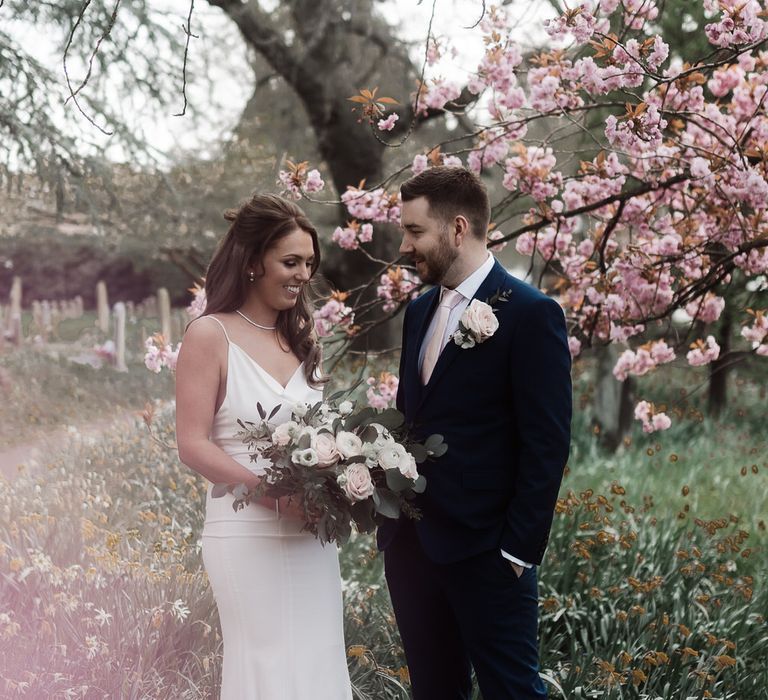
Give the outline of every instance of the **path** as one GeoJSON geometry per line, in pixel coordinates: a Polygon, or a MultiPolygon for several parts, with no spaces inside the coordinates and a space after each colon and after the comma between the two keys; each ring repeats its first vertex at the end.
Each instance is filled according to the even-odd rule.
{"type": "Polygon", "coordinates": [[[78,426],[68,426],[49,431],[34,440],[5,449],[0,449],[0,475],[6,479],[12,479],[22,470],[34,470],[40,467],[51,453],[60,453],[66,451],[68,446],[76,442],[96,441],[109,429],[116,427],[124,428],[132,426],[141,411],[124,409],[112,416],[78,426]]]}

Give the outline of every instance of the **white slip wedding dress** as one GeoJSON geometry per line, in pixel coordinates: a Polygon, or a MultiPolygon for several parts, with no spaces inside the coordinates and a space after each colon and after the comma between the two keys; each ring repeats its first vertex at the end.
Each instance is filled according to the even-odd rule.
{"type": "MultiPolygon", "coordinates": [[[[279,516],[276,510],[253,504],[235,513],[231,494],[217,499],[211,496],[212,484],[208,490],[202,545],[203,560],[217,603],[223,636],[223,663],[221,700],[351,700],[352,696],[346,661],[341,585],[337,548],[332,544],[322,545],[313,535],[302,531],[299,519],[279,516]]],[[[211,440],[247,469],[259,473],[245,446],[235,435],[238,431],[237,419],[258,422],[257,402],[269,413],[278,405],[282,406],[271,421],[278,424],[291,418],[291,408],[296,402],[317,403],[323,393],[308,384],[301,364],[284,387],[229,338],[220,320],[208,315],[221,326],[228,343],[227,394],[214,419],[211,440]]]]}

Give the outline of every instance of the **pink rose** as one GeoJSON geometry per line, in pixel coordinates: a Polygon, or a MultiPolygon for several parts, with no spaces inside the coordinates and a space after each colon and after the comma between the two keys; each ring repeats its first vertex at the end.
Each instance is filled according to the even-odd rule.
{"type": "Polygon", "coordinates": [[[348,497],[352,501],[361,501],[372,496],[375,489],[368,468],[362,463],[357,462],[348,466],[344,472],[339,478],[339,483],[348,497]]]}
{"type": "Polygon", "coordinates": [[[495,333],[499,326],[499,322],[491,307],[487,304],[474,298],[471,302],[462,316],[462,322],[466,328],[470,331],[477,341],[480,342],[490,337],[495,333]]]}
{"type": "Polygon", "coordinates": [[[291,439],[296,433],[299,427],[295,421],[288,421],[277,426],[272,434],[272,441],[274,445],[282,447],[286,446],[290,443],[291,439]]]}
{"type": "Polygon", "coordinates": [[[323,468],[330,467],[339,461],[340,455],[336,446],[335,438],[332,434],[323,432],[318,434],[315,443],[315,447],[318,457],[318,467],[323,468]]]}

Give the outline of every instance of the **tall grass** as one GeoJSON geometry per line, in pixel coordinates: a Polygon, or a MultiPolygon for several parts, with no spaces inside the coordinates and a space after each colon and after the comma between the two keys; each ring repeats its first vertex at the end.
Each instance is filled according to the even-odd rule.
{"type": "MultiPolygon", "coordinates": [[[[765,434],[759,430],[759,387],[742,386],[742,404],[718,422],[692,416],[661,437],[636,434],[616,456],[600,453],[581,413],[577,417],[574,447],[540,577],[542,670],[552,698],[728,698],[732,700],[765,700],[768,686],[768,640],[765,542],[766,494],[765,434]]],[[[182,465],[161,442],[172,442],[172,405],[163,406],[155,422],[155,441],[140,424],[110,433],[94,444],[75,441],[64,455],[52,453],[47,465],[34,473],[24,472],[0,484],[0,697],[201,699],[215,697],[220,678],[221,638],[214,602],[200,561],[199,538],[203,516],[205,484],[182,465]]],[[[342,552],[348,661],[356,699],[407,699],[408,673],[382,575],[382,563],[370,537],[355,537],[342,552]]],[[[46,377],[54,377],[56,361],[35,360],[46,377]]]]}

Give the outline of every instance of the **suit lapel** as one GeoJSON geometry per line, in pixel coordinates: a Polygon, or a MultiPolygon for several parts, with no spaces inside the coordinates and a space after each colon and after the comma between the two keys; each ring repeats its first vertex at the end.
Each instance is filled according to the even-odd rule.
{"type": "MultiPolygon", "coordinates": [[[[429,381],[423,388],[421,395],[421,399],[418,404],[420,407],[460,352],[471,352],[471,348],[464,350],[450,338],[439,357],[429,381]]],[[[507,273],[497,260],[473,297],[484,301],[493,295],[498,289],[504,285],[505,279],[507,273]]],[[[421,380],[418,374],[418,355],[420,346],[428,325],[428,321],[431,316],[431,312],[427,317],[427,323],[422,330],[416,350],[416,374],[411,376],[412,381],[420,382],[421,380]]],[[[430,306],[431,311],[434,307],[434,301],[430,306]]]]}

